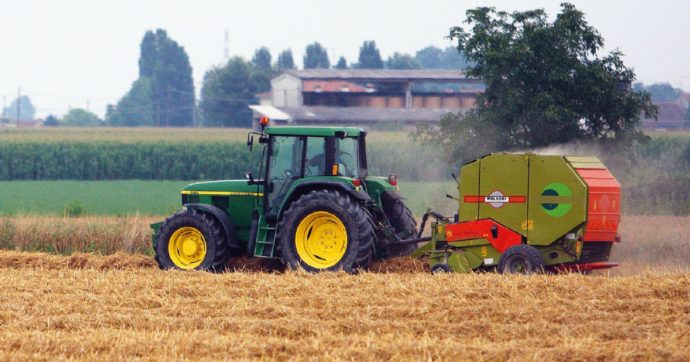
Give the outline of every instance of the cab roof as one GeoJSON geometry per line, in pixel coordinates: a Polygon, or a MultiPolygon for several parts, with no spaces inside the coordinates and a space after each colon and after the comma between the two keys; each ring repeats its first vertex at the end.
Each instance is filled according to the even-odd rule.
{"type": "Polygon", "coordinates": [[[346,136],[353,137],[357,137],[366,130],[358,127],[311,127],[289,126],[287,127],[270,127],[266,128],[266,133],[270,135],[302,136],[315,136],[319,137],[336,136],[336,133],[341,132],[346,133],[346,136]]]}

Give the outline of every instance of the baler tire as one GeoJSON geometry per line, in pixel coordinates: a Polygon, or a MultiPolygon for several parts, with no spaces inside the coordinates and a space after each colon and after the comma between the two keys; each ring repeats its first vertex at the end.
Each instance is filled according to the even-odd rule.
{"type": "Polygon", "coordinates": [[[342,271],[353,273],[360,269],[367,268],[374,257],[374,248],[376,241],[373,221],[362,205],[357,201],[345,194],[335,190],[314,190],[301,196],[288,207],[281,217],[278,227],[277,241],[283,263],[292,270],[301,269],[310,272],[335,271],[342,271]],[[320,212],[325,212],[336,218],[345,227],[346,237],[345,252],[335,264],[329,266],[317,267],[310,265],[301,258],[297,250],[296,235],[299,225],[311,215],[320,212]]]}
{"type": "MultiPolygon", "coordinates": [[[[406,206],[402,200],[393,197],[386,193],[382,193],[382,198],[383,210],[395,233],[399,239],[404,240],[416,238],[417,234],[417,223],[412,214],[411,210],[406,206]]],[[[383,252],[383,257],[389,257],[409,255],[417,249],[417,245],[413,243],[400,244],[395,240],[389,240],[386,248],[383,252]]]]}
{"type": "Polygon", "coordinates": [[[199,265],[189,269],[201,270],[218,272],[224,270],[230,257],[230,251],[224,230],[220,223],[214,218],[208,214],[197,210],[191,210],[185,209],[173,215],[165,220],[161,226],[158,234],[155,251],[155,259],[161,269],[185,269],[174,263],[170,255],[169,248],[170,239],[176,231],[182,228],[194,228],[200,232],[205,242],[206,252],[202,261],[199,265]]]}
{"type": "Polygon", "coordinates": [[[439,274],[450,273],[451,271],[450,267],[446,264],[442,263],[439,263],[434,265],[430,268],[430,272],[433,274],[439,274]]]}
{"type": "Polygon", "coordinates": [[[498,266],[498,272],[502,274],[523,274],[527,275],[531,274],[544,272],[544,262],[543,257],[536,248],[529,245],[521,244],[509,248],[500,256],[498,266]],[[512,263],[521,261],[524,263],[524,270],[518,271],[512,263]]]}

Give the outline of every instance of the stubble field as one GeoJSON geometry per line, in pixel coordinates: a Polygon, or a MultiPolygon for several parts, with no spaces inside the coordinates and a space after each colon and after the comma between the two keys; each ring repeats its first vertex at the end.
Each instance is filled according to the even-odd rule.
{"type": "MultiPolygon", "coordinates": [[[[494,274],[430,275],[421,263],[401,258],[377,263],[369,271],[354,275],[335,273],[316,275],[282,271],[277,265],[250,259],[235,260],[227,273],[160,271],[150,256],[125,251],[138,250],[147,254],[146,225],[150,218],[109,218],[113,225],[123,224],[138,232],[108,240],[121,248],[112,248],[110,256],[76,252],[69,256],[19,251],[0,251],[0,359],[9,360],[125,360],[135,359],[176,360],[228,360],[267,359],[290,360],[570,360],[686,360],[690,350],[690,241],[687,217],[625,217],[622,228],[624,242],[615,246],[614,259],[624,264],[616,271],[591,275],[502,276],[494,274]]],[[[41,226],[80,220],[72,230],[75,237],[89,230],[89,223],[102,223],[104,216],[74,219],[38,217],[19,226],[29,233],[15,233],[17,238],[50,237],[40,231],[41,226]]]]}

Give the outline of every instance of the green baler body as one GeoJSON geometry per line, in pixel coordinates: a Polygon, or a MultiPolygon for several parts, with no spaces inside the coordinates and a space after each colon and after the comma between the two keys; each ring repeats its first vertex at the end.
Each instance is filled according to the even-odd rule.
{"type": "Polygon", "coordinates": [[[459,240],[448,239],[457,224],[472,222],[489,219],[520,235],[523,244],[533,245],[541,252],[546,266],[550,265],[607,262],[611,245],[617,238],[616,234],[620,217],[620,185],[597,157],[561,156],[526,154],[491,154],[462,166],[458,188],[459,198],[458,223],[439,222],[432,225],[432,241],[413,254],[417,256],[429,255],[431,264],[446,263],[452,270],[464,272],[479,268],[494,267],[502,255],[490,241],[488,236],[459,240]],[[452,253],[442,250],[445,245],[456,251],[452,253]]]}
{"type": "Polygon", "coordinates": [[[548,245],[586,222],[588,193],[586,184],[564,156],[545,156],[529,154],[493,154],[468,164],[462,167],[459,188],[460,196],[459,221],[470,221],[486,218],[491,218],[524,236],[530,245],[548,245]],[[497,202],[485,202],[487,197],[493,197],[497,202]]]}

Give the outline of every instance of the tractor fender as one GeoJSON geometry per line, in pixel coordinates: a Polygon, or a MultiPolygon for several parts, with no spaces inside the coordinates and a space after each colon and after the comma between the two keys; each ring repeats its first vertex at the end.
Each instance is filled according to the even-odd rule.
{"type": "Polygon", "coordinates": [[[372,201],[367,193],[358,191],[342,182],[318,180],[310,181],[306,180],[295,187],[287,199],[286,198],[281,207],[281,213],[294,201],[300,196],[305,194],[313,190],[320,190],[324,189],[340,191],[352,197],[356,200],[362,202],[372,201]]]}
{"type": "Polygon", "coordinates": [[[208,213],[216,219],[222,226],[225,233],[227,242],[229,247],[234,249],[241,247],[236,237],[234,227],[228,215],[221,209],[213,205],[195,203],[185,204],[185,208],[192,210],[197,210],[208,213]]]}

